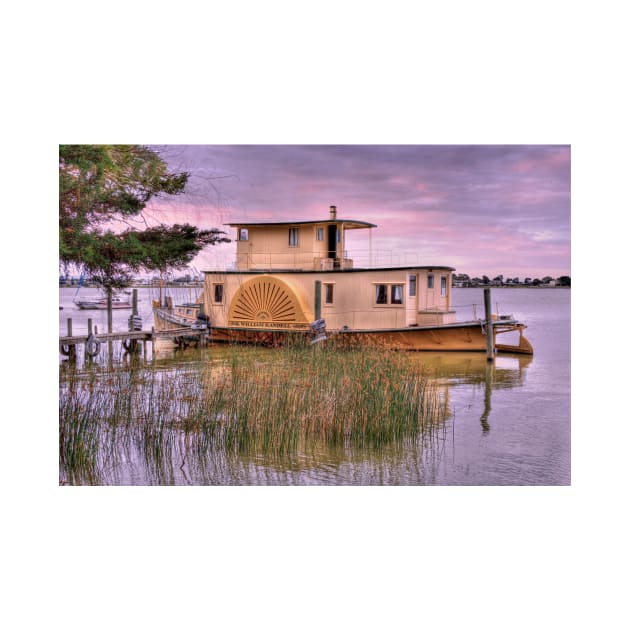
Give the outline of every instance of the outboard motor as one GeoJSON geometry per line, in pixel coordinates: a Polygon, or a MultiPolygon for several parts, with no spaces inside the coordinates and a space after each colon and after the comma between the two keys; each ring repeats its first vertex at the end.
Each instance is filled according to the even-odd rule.
{"type": "Polygon", "coordinates": [[[191,325],[191,329],[196,331],[209,330],[210,326],[209,318],[204,312],[199,312],[196,318],[196,322],[191,325]]]}
{"type": "Polygon", "coordinates": [[[326,323],[324,319],[318,319],[310,324],[310,329],[313,336],[311,343],[312,344],[318,343],[327,339],[326,332],[326,323]]]}

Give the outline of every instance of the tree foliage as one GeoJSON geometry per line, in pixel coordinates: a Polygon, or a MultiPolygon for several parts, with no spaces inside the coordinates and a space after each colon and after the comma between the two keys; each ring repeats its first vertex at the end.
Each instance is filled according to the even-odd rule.
{"type": "Polygon", "coordinates": [[[151,149],[137,145],[59,145],[59,257],[63,266],[72,263],[107,287],[121,287],[129,282],[131,273],[142,269],[165,271],[169,268],[180,268],[187,265],[206,245],[229,241],[219,229],[201,230],[189,224],[168,226],[163,224],[141,230],[130,228],[122,232],[113,232],[112,223],[142,218],[142,212],[151,199],[184,193],[190,173],[169,173],[167,164],[151,149]]]}

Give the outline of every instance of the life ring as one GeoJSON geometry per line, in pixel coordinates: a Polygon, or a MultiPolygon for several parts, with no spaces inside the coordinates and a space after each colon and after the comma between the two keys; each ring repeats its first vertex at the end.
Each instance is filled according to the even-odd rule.
{"type": "Polygon", "coordinates": [[[97,355],[100,350],[101,345],[99,340],[94,337],[94,335],[90,335],[87,340],[85,346],[85,351],[88,356],[93,357],[97,355]]]}

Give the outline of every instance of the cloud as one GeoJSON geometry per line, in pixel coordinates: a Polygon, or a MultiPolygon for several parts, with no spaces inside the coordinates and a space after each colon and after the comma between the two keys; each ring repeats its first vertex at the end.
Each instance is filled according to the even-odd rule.
{"type": "Polygon", "coordinates": [[[454,257],[467,267],[459,270],[469,273],[533,275],[534,260],[537,268],[548,267],[544,275],[564,275],[570,272],[570,147],[546,145],[231,145],[207,146],[194,145],[159,147],[172,170],[188,170],[191,174],[189,190],[182,198],[155,203],[152,212],[181,221],[185,217],[204,228],[238,220],[301,220],[328,217],[328,205],[337,205],[339,216],[374,222],[380,227],[372,233],[372,246],[449,265],[454,257]]]}

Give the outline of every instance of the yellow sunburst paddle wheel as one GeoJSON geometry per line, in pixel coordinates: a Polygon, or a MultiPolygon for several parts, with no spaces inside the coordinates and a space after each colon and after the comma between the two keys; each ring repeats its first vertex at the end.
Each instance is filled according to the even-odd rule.
{"type": "Polygon", "coordinates": [[[237,290],[230,304],[228,323],[229,327],[255,328],[285,330],[307,330],[310,323],[305,314],[304,309],[298,297],[291,287],[283,281],[271,276],[261,276],[248,280],[237,290]]]}

